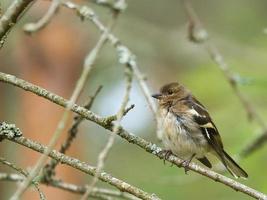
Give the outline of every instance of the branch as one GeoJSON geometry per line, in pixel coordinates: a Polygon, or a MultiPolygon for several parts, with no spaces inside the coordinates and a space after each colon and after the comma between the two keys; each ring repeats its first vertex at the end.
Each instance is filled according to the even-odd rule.
{"type": "MultiPolygon", "coordinates": [[[[145,200],[160,200],[156,195],[148,193],[123,181],[114,177],[111,175],[105,172],[101,171],[99,174],[99,180],[106,182],[122,191],[124,191],[134,195],[135,196],[145,200]]],[[[92,176],[96,176],[96,167],[91,166],[86,163],[81,161],[77,159],[63,154],[55,150],[51,150],[48,156],[58,161],[62,164],[65,164],[92,176]]],[[[22,136],[17,136],[15,132],[7,126],[4,127],[0,126],[1,130],[0,131],[0,136],[13,142],[15,142],[19,144],[29,148],[35,151],[39,152],[43,154],[47,151],[48,147],[33,141],[22,136]]]]}
{"type": "Polygon", "coordinates": [[[8,8],[5,13],[1,16],[0,21],[0,47],[1,49],[5,41],[6,37],[7,34],[10,30],[16,23],[20,16],[22,16],[23,12],[30,6],[30,4],[34,2],[34,0],[14,0],[13,2],[8,8]]]}
{"type": "MultiPolygon", "coordinates": [[[[108,117],[105,118],[106,123],[109,124],[114,121],[117,120],[117,113],[116,115],[112,115],[108,117]]],[[[132,103],[129,107],[125,108],[125,110],[123,112],[123,116],[124,116],[131,110],[136,106],[133,104],[132,103]]]]}
{"type": "MultiPolygon", "coordinates": [[[[260,192],[240,183],[229,178],[212,171],[204,168],[191,162],[187,168],[191,170],[211,179],[215,181],[223,184],[235,190],[241,192],[257,199],[261,199],[263,200],[267,199],[266,195],[260,192]]],[[[2,73],[0,73],[0,81],[8,83],[21,88],[27,91],[29,91],[45,98],[61,106],[66,107],[68,103],[64,98],[50,92],[38,86],[32,84],[21,79],[19,79],[14,76],[2,73]]],[[[122,138],[126,140],[130,143],[134,144],[140,147],[146,151],[161,159],[166,157],[161,153],[162,149],[156,146],[155,144],[148,142],[142,138],[135,135],[127,131],[121,127],[119,127],[118,135],[122,138]]],[[[71,109],[75,113],[79,114],[88,120],[94,122],[102,127],[111,131],[113,130],[113,125],[107,122],[106,118],[102,118],[98,116],[92,112],[86,109],[75,104],[71,109]]],[[[171,155],[167,160],[172,163],[179,167],[183,167],[184,160],[180,159],[173,155],[171,155]]],[[[21,140],[17,141],[17,138],[15,141],[23,144],[21,140]]]]}

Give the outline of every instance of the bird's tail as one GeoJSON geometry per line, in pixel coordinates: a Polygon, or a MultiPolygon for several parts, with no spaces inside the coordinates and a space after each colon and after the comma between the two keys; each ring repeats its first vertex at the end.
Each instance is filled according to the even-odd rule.
{"type": "Polygon", "coordinates": [[[220,155],[220,158],[222,162],[229,172],[236,178],[241,178],[239,177],[247,178],[248,176],[248,174],[233,160],[223,149],[223,153],[222,158],[220,155]]]}

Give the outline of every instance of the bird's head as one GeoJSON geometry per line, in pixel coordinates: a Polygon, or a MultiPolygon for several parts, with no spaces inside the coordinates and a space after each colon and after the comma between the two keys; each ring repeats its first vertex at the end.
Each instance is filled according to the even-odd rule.
{"type": "Polygon", "coordinates": [[[178,101],[181,99],[186,97],[189,93],[189,91],[182,85],[177,82],[173,82],[165,85],[161,87],[160,92],[152,95],[152,97],[158,99],[160,104],[171,103],[174,101],[178,101]]]}

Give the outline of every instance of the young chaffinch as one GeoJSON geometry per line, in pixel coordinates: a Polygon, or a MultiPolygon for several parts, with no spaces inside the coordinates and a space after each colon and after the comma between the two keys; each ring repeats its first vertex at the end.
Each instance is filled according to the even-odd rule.
{"type": "Polygon", "coordinates": [[[209,114],[206,108],[194,97],[190,91],[180,84],[176,82],[162,86],[159,93],[151,96],[159,100],[159,109],[161,121],[164,129],[162,141],[167,150],[172,153],[185,160],[188,165],[195,156],[196,158],[207,167],[211,168],[212,166],[206,156],[209,152],[214,154],[223,164],[230,173],[236,178],[241,177],[247,178],[248,174],[224,151],[222,141],[218,131],[209,114]]]}

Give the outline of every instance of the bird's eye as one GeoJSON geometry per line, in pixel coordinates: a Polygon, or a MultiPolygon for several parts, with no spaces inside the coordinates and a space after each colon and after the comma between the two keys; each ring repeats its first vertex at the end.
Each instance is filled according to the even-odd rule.
{"type": "Polygon", "coordinates": [[[168,91],[169,96],[170,95],[173,94],[173,91],[168,91]]]}

